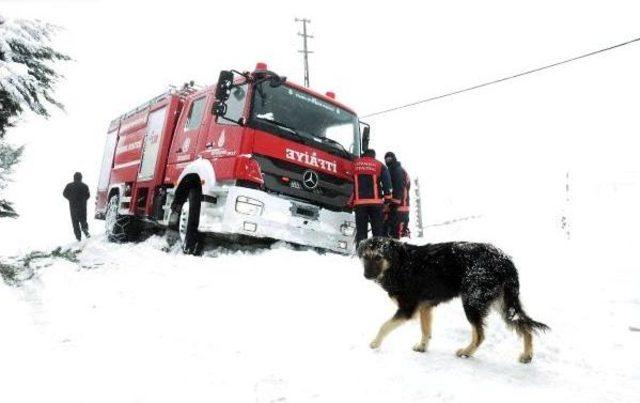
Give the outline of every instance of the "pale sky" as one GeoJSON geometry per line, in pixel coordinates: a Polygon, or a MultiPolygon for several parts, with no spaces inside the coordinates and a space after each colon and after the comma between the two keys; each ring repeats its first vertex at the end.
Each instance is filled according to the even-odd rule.
{"type": "MultiPolygon", "coordinates": [[[[310,86],[320,92],[334,91],[341,102],[364,114],[516,73],[640,36],[639,1],[397,1],[391,2],[299,1],[267,2],[123,1],[0,1],[0,13],[8,18],[40,18],[66,27],[56,45],[76,60],[64,68],[66,77],[56,93],[67,108],[67,114],[57,113],[48,121],[31,117],[10,133],[12,141],[27,144],[27,152],[10,191],[16,201],[33,219],[44,216],[39,203],[31,203],[34,184],[39,184],[43,194],[52,194],[52,209],[65,211],[64,200],[57,200],[60,189],[77,169],[83,171],[92,190],[95,186],[106,128],[112,118],[162,91],[170,84],[179,84],[192,79],[205,85],[214,82],[220,69],[251,70],[259,60],[296,83],[302,81],[301,43],[294,17],[309,17],[311,38],[310,86]]],[[[554,212],[562,202],[565,172],[597,189],[621,182],[637,196],[640,177],[636,140],[640,124],[636,116],[640,98],[640,43],[599,56],[440,101],[367,120],[372,124],[372,143],[381,155],[388,149],[395,150],[413,177],[419,176],[425,185],[427,218],[436,221],[452,214],[531,210],[542,205],[554,212]]]]}

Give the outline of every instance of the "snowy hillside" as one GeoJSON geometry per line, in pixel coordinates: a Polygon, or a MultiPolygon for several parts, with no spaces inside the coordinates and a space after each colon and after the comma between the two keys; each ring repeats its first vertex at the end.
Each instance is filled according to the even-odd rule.
{"type": "MultiPolygon", "coordinates": [[[[576,254],[547,248],[554,255],[541,257],[536,245],[511,251],[521,271],[522,299],[532,317],[547,322],[553,331],[533,340],[536,354],[530,366],[516,362],[522,345],[495,314],[490,317],[486,339],[474,359],[457,359],[453,351],[467,343],[470,332],[458,299],[436,309],[433,339],[426,355],[410,350],[419,337],[419,327],[415,320],[389,337],[378,352],[367,346],[380,324],[395,310],[381,289],[364,279],[358,259],[279,249],[249,253],[211,250],[202,258],[161,251],[166,242],[156,236],[139,245],[113,245],[97,237],[82,245],[79,265],[62,260],[36,271],[36,277],[16,289],[0,284],[0,302],[3,307],[0,351],[4,364],[0,369],[0,402],[155,402],[240,401],[244,402],[427,401],[509,401],[538,402],[547,399],[582,402],[634,402],[640,392],[640,334],[629,330],[630,325],[638,326],[640,307],[637,291],[637,267],[616,261],[605,268],[576,260],[576,254]]],[[[432,239],[453,237],[450,227],[431,231],[432,239]]],[[[471,225],[480,230],[492,224],[481,220],[471,225]]]]}

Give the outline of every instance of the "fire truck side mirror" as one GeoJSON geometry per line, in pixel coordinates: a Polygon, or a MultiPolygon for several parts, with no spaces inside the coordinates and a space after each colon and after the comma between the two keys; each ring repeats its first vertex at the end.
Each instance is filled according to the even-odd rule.
{"type": "Polygon", "coordinates": [[[234,77],[233,72],[224,70],[220,72],[218,81],[216,87],[215,96],[216,100],[213,102],[211,113],[217,116],[224,116],[227,110],[226,101],[229,99],[233,85],[233,81],[234,77]]]}
{"type": "Polygon", "coordinates": [[[233,84],[234,74],[230,71],[224,71],[223,69],[220,73],[216,88],[215,97],[217,100],[224,103],[228,99],[230,95],[233,84]]]}

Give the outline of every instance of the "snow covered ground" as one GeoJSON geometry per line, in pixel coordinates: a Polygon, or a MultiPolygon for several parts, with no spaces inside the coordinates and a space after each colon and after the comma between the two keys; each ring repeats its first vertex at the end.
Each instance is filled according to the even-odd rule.
{"type": "MultiPolygon", "coordinates": [[[[435,313],[433,338],[428,352],[420,355],[410,349],[419,336],[419,325],[414,321],[390,336],[378,352],[370,350],[367,344],[394,309],[381,289],[364,279],[357,258],[293,251],[283,247],[251,253],[210,250],[204,258],[163,251],[165,240],[157,235],[140,244],[114,245],[97,236],[82,245],[79,265],[62,260],[37,270],[37,277],[15,288],[0,283],[0,304],[2,311],[0,397],[1,402],[171,402],[238,401],[246,402],[425,401],[542,401],[609,402],[636,401],[640,391],[640,333],[630,331],[629,326],[640,326],[637,262],[613,259],[593,250],[592,258],[582,258],[584,250],[562,241],[541,242],[510,250],[520,268],[523,303],[533,318],[550,324],[552,331],[534,340],[536,354],[530,366],[516,362],[522,344],[494,314],[489,319],[486,341],[472,359],[458,359],[453,352],[467,343],[470,331],[458,300],[439,307],[435,313]],[[600,265],[603,258],[612,264],[600,265]]],[[[466,234],[479,240],[487,229],[501,226],[486,218],[464,224],[466,234]]],[[[455,225],[432,228],[428,240],[457,238],[455,225]]]]}
{"type": "MultiPolygon", "coordinates": [[[[495,315],[489,318],[486,341],[471,360],[457,359],[453,351],[467,343],[470,331],[458,300],[436,308],[433,339],[426,355],[410,350],[421,334],[415,321],[390,336],[378,352],[367,347],[379,326],[395,309],[382,290],[364,279],[357,259],[277,248],[254,253],[212,251],[200,258],[164,251],[164,240],[155,236],[141,244],[109,245],[100,234],[101,221],[89,222],[94,238],[82,244],[79,265],[63,260],[41,261],[35,278],[13,288],[0,281],[0,403],[29,402],[392,402],[507,401],[636,402],[640,393],[640,333],[629,328],[640,328],[640,264],[637,257],[640,216],[640,172],[637,154],[640,53],[635,45],[529,77],[368,120],[372,125],[372,143],[379,153],[392,149],[422,186],[427,238],[413,241],[474,240],[493,242],[512,255],[520,271],[522,299],[530,316],[551,326],[551,332],[533,340],[536,354],[530,366],[516,362],[522,344],[495,315]],[[468,216],[482,217],[441,227],[436,224],[468,216]],[[569,224],[571,240],[560,226],[563,215],[569,224]]],[[[67,108],[47,121],[28,116],[9,132],[9,140],[27,148],[6,196],[16,204],[20,219],[0,221],[0,259],[61,246],[74,247],[66,202],[59,194],[77,169],[83,173],[94,197],[107,123],[115,116],[164,89],[167,84],[194,80],[204,84],[213,82],[220,68],[250,69],[258,60],[298,82],[302,81],[294,16],[313,19],[312,87],[337,92],[339,99],[364,114],[512,74],[637,36],[638,1],[601,2],[537,0],[525,4],[503,1],[406,3],[401,5],[367,4],[365,20],[355,21],[363,6],[344,2],[294,2],[271,8],[249,0],[242,18],[216,18],[216,32],[227,34],[203,52],[211,36],[211,16],[220,15],[214,3],[201,10],[202,2],[153,3],[153,19],[147,2],[105,2],[3,2],[2,13],[12,17],[41,18],[65,26],[59,45],[77,61],[64,66],[66,80],[56,93],[67,108]],[[168,57],[167,49],[179,49],[181,57],[168,57]],[[409,77],[398,86],[392,78],[409,77]],[[140,39],[151,31],[155,40],[140,39]]]]}

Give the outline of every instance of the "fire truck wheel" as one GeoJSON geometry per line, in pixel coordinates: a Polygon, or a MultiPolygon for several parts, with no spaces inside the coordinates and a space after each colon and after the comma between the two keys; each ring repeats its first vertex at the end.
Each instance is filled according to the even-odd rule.
{"type": "Polygon", "coordinates": [[[183,252],[187,254],[199,255],[202,251],[202,234],[200,234],[198,230],[201,202],[201,190],[197,188],[192,188],[189,192],[188,196],[181,208],[178,229],[182,246],[183,252]]]}
{"type": "Polygon", "coordinates": [[[137,220],[132,217],[120,215],[118,212],[119,201],[119,197],[117,194],[110,197],[105,216],[105,231],[109,242],[121,242],[134,241],[137,239],[139,232],[139,226],[137,220]]]}

